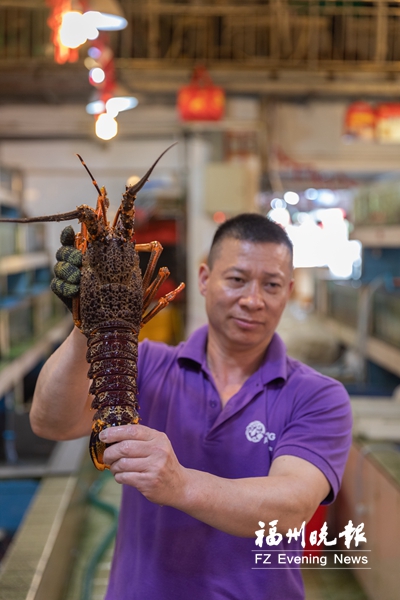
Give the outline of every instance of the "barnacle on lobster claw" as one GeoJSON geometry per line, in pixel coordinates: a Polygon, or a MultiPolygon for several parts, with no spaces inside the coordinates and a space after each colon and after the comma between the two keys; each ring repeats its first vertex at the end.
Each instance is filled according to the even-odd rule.
{"type": "Polygon", "coordinates": [[[169,146],[161,155],[137,184],[126,189],[112,225],[107,220],[108,199],[105,187],[100,189],[82,158],[78,156],[90,176],[98,194],[96,209],[83,204],[74,211],[55,215],[22,219],[4,219],[0,220],[24,223],[52,221],[63,221],[77,219],[82,223],[81,232],[75,236],[75,247],[83,252],[79,297],[73,299],[73,316],[75,324],[87,338],[88,348],[86,358],[89,364],[88,377],[92,380],[90,391],[93,396],[92,407],[95,411],[90,442],[90,454],[96,469],[103,470],[108,467],[104,464],[103,455],[106,446],[99,438],[99,433],[106,427],[138,423],[137,357],[139,329],[173,300],[185,286],[184,282],[156,302],[155,297],[161,285],[169,275],[168,269],[163,267],[154,275],[158,259],[162,251],[162,245],[156,241],[137,245],[133,239],[135,211],[134,206],[136,195],[145,184],[159,160],[173,146],[169,146]],[[139,262],[139,252],[146,252],[150,254],[146,270],[142,278],[139,262]]]}

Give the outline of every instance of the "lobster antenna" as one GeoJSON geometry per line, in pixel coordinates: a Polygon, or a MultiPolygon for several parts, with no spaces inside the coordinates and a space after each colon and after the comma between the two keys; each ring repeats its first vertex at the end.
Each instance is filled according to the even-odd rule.
{"type": "Polygon", "coordinates": [[[132,186],[127,188],[127,193],[128,191],[131,196],[135,196],[142,188],[145,184],[149,178],[152,172],[157,164],[164,155],[167,152],[174,146],[179,142],[175,142],[166,149],[158,158],[149,169],[139,182],[132,186]]]}
{"type": "Polygon", "coordinates": [[[0,218],[0,222],[28,223],[39,222],[51,222],[55,221],[58,222],[62,221],[78,219],[81,215],[81,211],[76,210],[69,212],[65,213],[61,213],[53,215],[33,217],[23,218],[0,218]]]}
{"type": "Polygon", "coordinates": [[[89,175],[91,179],[93,184],[98,192],[99,196],[103,195],[102,194],[100,189],[98,186],[98,185],[91,172],[82,158],[79,154],[76,154],[76,155],[79,159],[89,175]]]}

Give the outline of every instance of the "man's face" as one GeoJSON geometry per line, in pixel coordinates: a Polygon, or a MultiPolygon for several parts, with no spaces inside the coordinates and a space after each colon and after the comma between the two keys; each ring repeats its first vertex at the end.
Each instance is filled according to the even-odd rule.
{"type": "Polygon", "coordinates": [[[211,269],[205,264],[200,265],[199,280],[200,293],[206,298],[206,309],[211,330],[226,348],[241,350],[260,347],[260,351],[267,347],[277,326],[293,286],[290,250],[284,244],[266,243],[254,243],[225,237],[216,249],[215,259],[211,269]]]}

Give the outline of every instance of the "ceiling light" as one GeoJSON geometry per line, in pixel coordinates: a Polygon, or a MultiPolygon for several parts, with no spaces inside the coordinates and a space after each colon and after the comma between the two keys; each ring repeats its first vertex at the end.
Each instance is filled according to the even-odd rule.
{"type": "Polygon", "coordinates": [[[88,50],[88,55],[91,59],[96,60],[98,60],[101,56],[102,52],[101,49],[96,46],[91,46],[88,50]]]}
{"type": "Polygon", "coordinates": [[[106,113],[100,115],[97,119],[95,129],[97,137],[104,140],[109,140],[116,136],[118,131],[118,125],[116,120],[106,113]]]}
{"type": "Polygon", "coordinates": [[[85,12],[82,16],[82,18],[85,28],[85,32],[87,39],[92,41],[98,38],[99,34],[99,30],[95,26],[92,21],[89,14],[85,12]]]}
{"type": "Polygon", "coordinates": [[[73,49],[78,47],[83,44],[88,40],[94,40],[99,36],[99,32],[87,17],[77,10],[72,10],[63,14],[61,26],[59,31],[61,43],[65,46],[73,49]]]}
{"type": "Polygon", "coordinates": [[[104,70],[99,67],[93,67],[89,72],[89,80],[95,84],[99,84],[103,82],[105,79],[105,74],[104,70]]]}
{"type": "Polygon", "coordinates": [[[97,90],[90,96],[88,104],[86,106],[86,113],[93,115],[97,115],[105,112],[114,118],[121,112],[135,108],[139,103],[137,98],[133,96],[121,85],[117,84],[117,85],[112,93],[112,96],[108,98],[103,95],[97,90]]]}
{"type": "Polygon", "coordinates": [[[124,29],[127,25],[127,21],[124,16],[122,8],[117,0],[89,0],[86,4],[87,10],[84,14],[97,29],[100,30],[115,31],[124,29]]]}
{"type": "Polygon", "coordinates": [[[106,111],[105,106],[105,102],[100,98],[99,94],[96,94],[95,96],[91,98],[89,102],[86,106],[86,112],[89,114],[94,115],[98,115],[103,113],[106,111]]]}
{"type": "Polygon", "coordinates": [[[133,175],[129,177],[126,183],[127,186],[130,187],[134,186],[135,184],[139,182],[141,178],[140,177],[136,175],[133,175]]]}
{"type": "Polygon", "coordinates": [[[274,209],[281,209],[286,208],[287,204],[286,204],[285,200],[278,198],[273,198],[270,204],[273,210],[274,209]]]}
{"type": "Polygon", "coordinates": [[[121,112],[135,108],[138,104],[137,98],[130,96],[114,96],[106,101],[106,111],[110,116],[115,117],[121,112]]]}
{"type": "Polygon", "coordinates": [[[287,227],[290,223],[291,219],[289,211],[285,208],[276,208],[269,211],[267,216],[273,221],[277,223],[283,227],[287,227]]]}
{"type": "Polygon", "coordinates": [[[296,205],[299,201],[299,195],[295,192],[291,191],[287,191],[284,195],[284,200],[285,200],[287,204],[294,205],[296,205]]]}
{"type": "Polygon", "coordinates": [[[318,196],[318,191],[314,188],[307,188],[305,192],[305,197],[310,200],[317,200],[318,196]]]}
{"type": "Polygon", "coordinates": [[[72,11],[64,14],[62,18],[62,22],[60,30],[60,39],[62,44],[69,48],[76,48],[86,42],[87,38],[85,30],[85,23],[82,14],[76,11],[72,11]]]}

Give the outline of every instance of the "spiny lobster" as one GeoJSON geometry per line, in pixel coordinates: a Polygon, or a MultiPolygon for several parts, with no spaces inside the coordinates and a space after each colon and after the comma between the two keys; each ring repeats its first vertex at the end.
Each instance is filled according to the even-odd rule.
{"type": "Polygon", "coordinates": [[[90,391],[94,397],[91,407],[95,410],[89,448],[92,460],[98,471],[109,467],[103,463],[103,455],[106,445],[100,441],[98,435],[105,428],[118,425],[135,424],[139,421],[137,394],[137,363],[138,335],[141,327],[172,301],[185,286],[182,282],[175,290],[162,297],[152,309],[148,309],[161,285],[169,275],[169,270],[165,267],[160,268],[156,277],[152,280],[158,259],[163,249],[158,241],[138,245],[133,241],[135,214],[134,202],[137,194],[147,181],[157,163],[172,146],[169,146],[159,157],[139,182],[126,189],[112,225],[107,220],[108,199],[105,187],[100,189],[82,158],[77,155],[90,176],[99,194],[96,209],[83,204],[71,212],[39,217],[4,219],[0,220],[21,223],[60,221],[78,219],[81,224],[81,232],[75,236],[75,247],[82,251],[83,256],[79,297],[73,299],[72,311],[75,324],[87,338],[88,349],[86,358],[90,366],[88,376],[92,381],[90,391]],[[138,252],[151,252],[143,278],[140,270],[138,252]]]}

